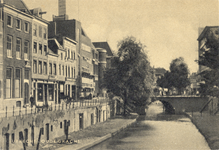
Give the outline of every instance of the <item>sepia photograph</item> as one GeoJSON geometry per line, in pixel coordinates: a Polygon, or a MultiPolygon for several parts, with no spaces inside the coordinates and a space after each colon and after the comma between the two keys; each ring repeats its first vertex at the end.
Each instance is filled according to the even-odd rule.
{"type": "Polygon", "coordinates": [[[209,150],[219,149],[219,0],[0,0],[0,150],[209,150]]]}

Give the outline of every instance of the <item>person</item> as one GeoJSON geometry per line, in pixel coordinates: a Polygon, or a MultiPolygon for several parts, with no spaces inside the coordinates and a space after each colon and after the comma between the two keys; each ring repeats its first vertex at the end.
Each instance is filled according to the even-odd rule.
{"type": "Polygon", "coordinates": [[[34,103],[34,98],[31,94],[30,101],[31,103],[31,107],[33,107],[34,103]]]}

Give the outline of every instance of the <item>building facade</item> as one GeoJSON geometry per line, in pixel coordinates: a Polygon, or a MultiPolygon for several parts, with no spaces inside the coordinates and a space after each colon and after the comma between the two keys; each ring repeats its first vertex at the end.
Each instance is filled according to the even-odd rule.
{"type": "Polygon", "coordinates": [[[1,72],[0,77],[0,91],[1,109],[16,107],[20,107],[28,103],[31,87],[31,59],[32,55],[31,51],[32,41],[32,21],[33,17],[32,17],[30,12],[22,1],[15,1],[17,2],[11,1],[7,1],[1,2],[0,7],[0,34],[2,35],[0,39],[0,57],[1,62],[0,67],[1,72]]]}

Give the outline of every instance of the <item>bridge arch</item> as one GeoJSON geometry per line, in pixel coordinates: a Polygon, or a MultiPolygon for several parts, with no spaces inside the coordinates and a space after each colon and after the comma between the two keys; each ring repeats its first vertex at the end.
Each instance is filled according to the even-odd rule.
{"type": "Polygon", "coordinates": [[[161,97],[155,97],[152,99],[158,100],[162,102],[167,112],[179,114],[185,112],[196,112],[200,111],[203,107],[208,101],[209,98],[207,97],[189,97],[175,96],[171,96],[165,97],[167,96],[163,96],[161,97]]]}

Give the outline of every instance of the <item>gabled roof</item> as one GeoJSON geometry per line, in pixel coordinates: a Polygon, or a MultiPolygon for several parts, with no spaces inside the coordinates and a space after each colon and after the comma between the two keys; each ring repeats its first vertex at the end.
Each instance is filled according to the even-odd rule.
{"type": "Polygon", "coordinates": [[[6,4],[11,6],[21,11],[26,13],[31,14],[28,8],[25,3],[21,0],[4,0],[3,2],[6,4]]]}
{"type": "Polygon", "coordinates": [[[96,48],[102,48],[106,50],[107,52],[107,56],[113,56],[112,50],[107,42],[93,42],[93,44],[95,47],[96,48]]]}
{"type": "Polygon", "coordinates": [[[163,68],[155,68],[155,74],[160,74],[161,75],[165,74],[166,70],[163,68]]]}
{"type": "Polygon", "coordinates": [[[219,28],[219,26],[206,26],[199,36],[197,40],[200,41],[204,36],[210,28],[219,28]]]}
{"type": "Polygon", "coordinates": [[[53,39],[48,39],[48,45],[50,54],[51,53],[58,54],[58,50],[60,49],[64,49],[63,48],[55,38],[51,38],[53,39]]]}

